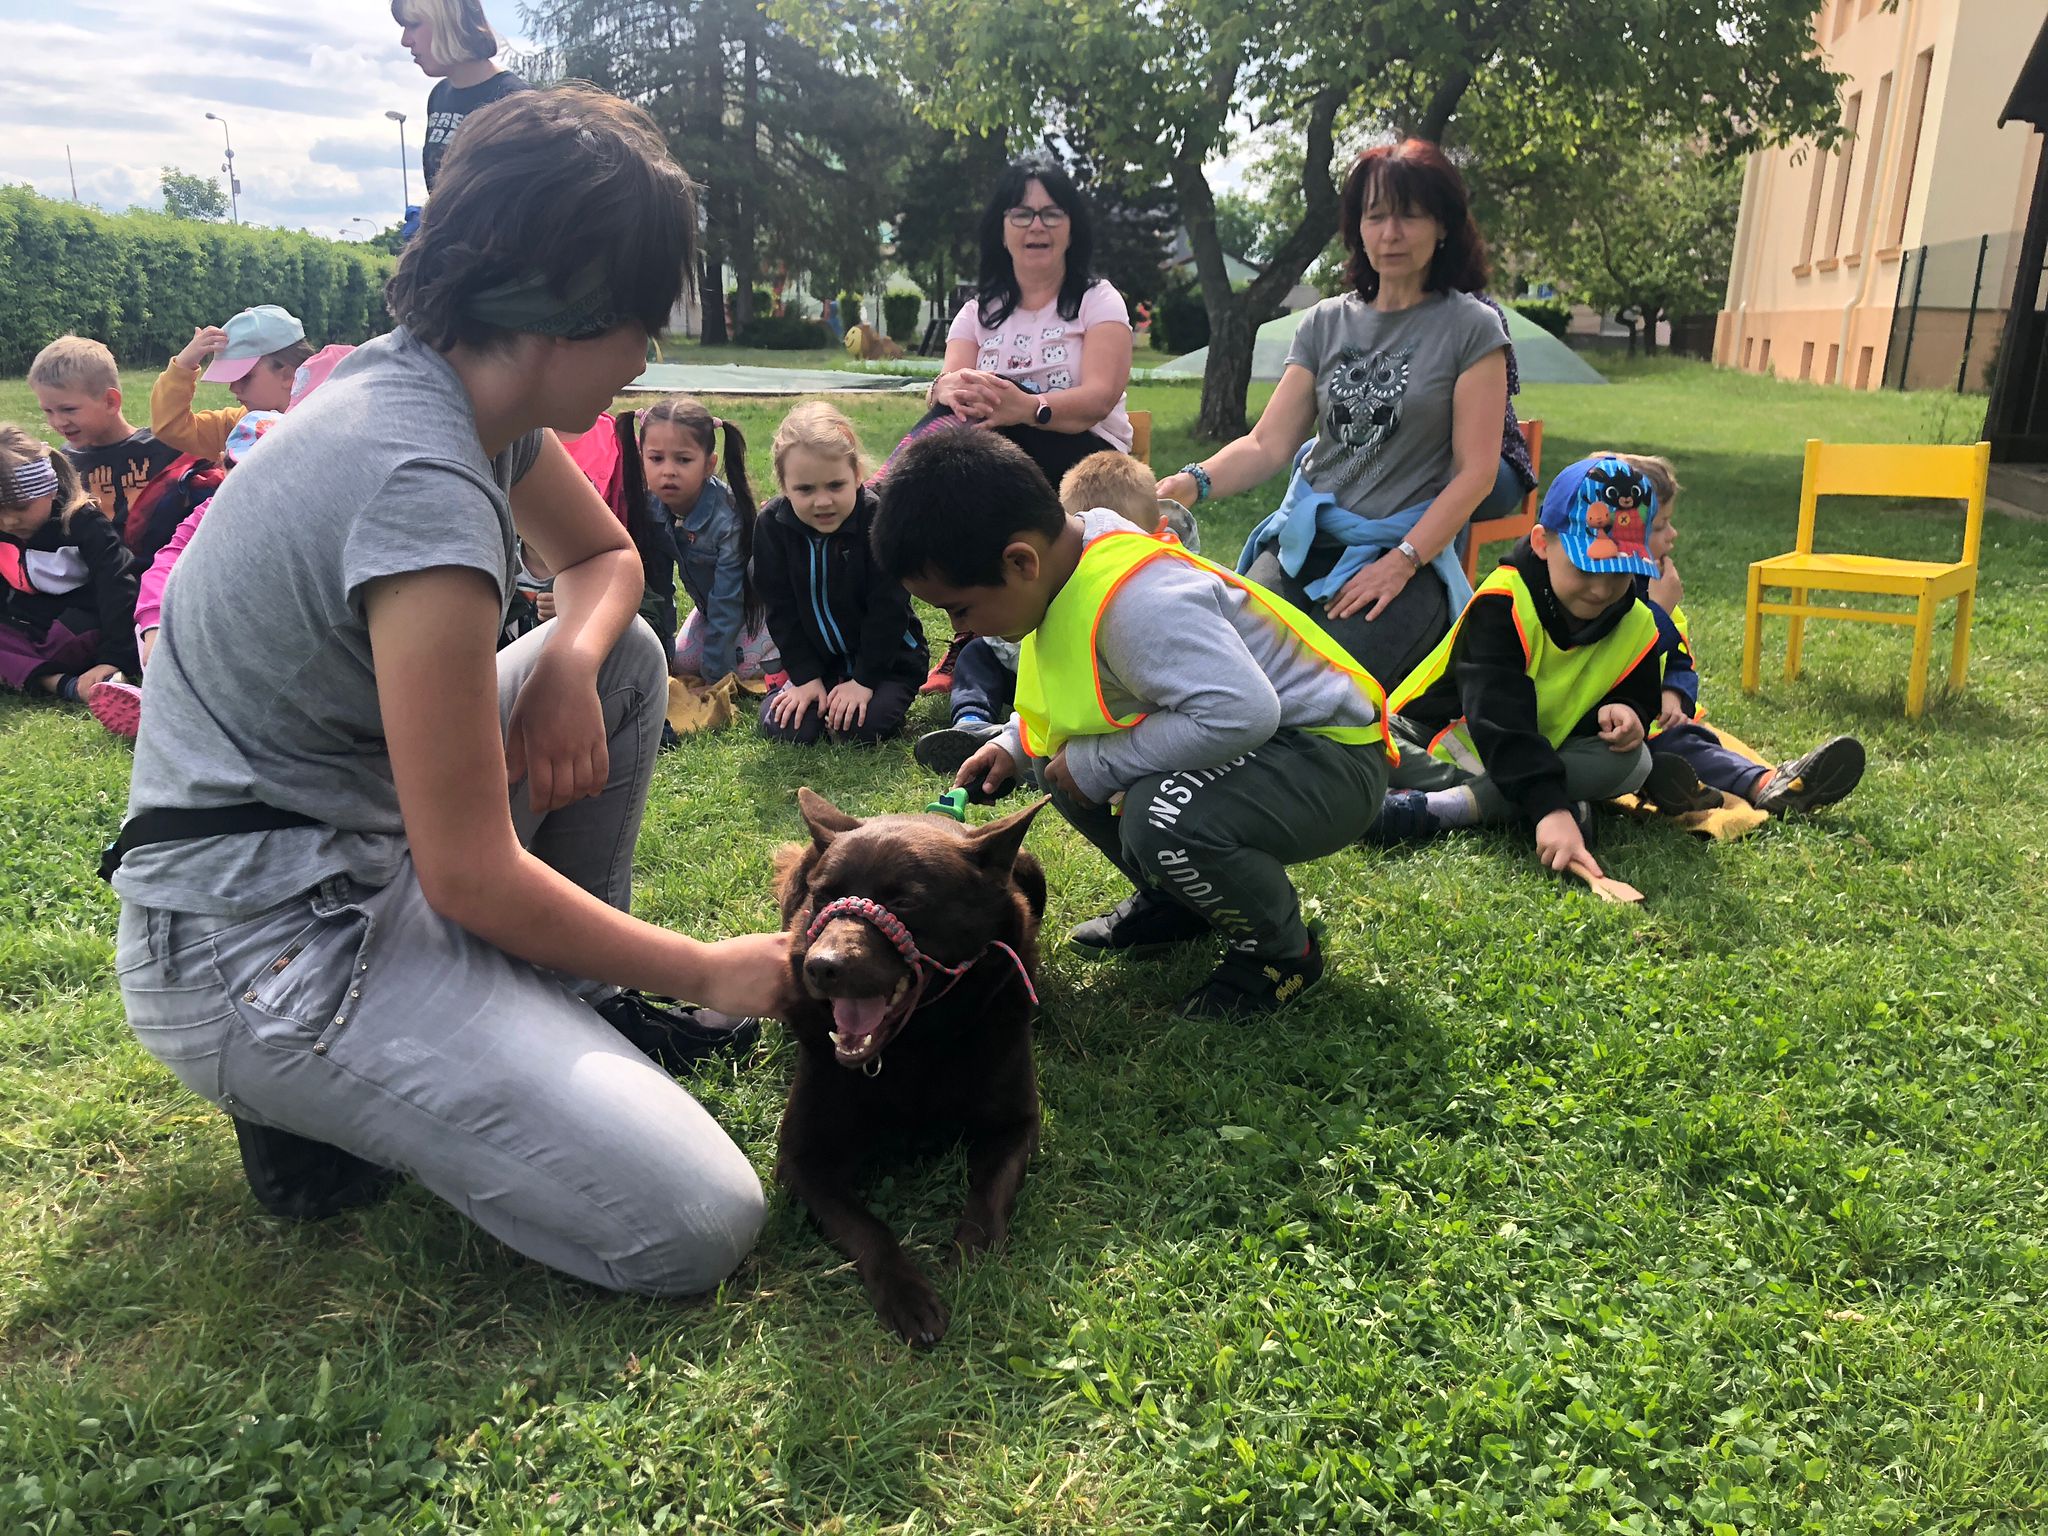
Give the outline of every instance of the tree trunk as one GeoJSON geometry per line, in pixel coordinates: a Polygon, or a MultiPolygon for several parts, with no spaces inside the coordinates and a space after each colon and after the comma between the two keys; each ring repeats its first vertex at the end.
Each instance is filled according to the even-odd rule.
{"type": "Polygon", "coordinates": [[[1206,440],[1227,441],[1247,432],[1245,400],[1250,380],[1257,323],[1278,310],[1285,296],[1328,242],[1336,223],[1338,192],[1330,174],[1335,116],[1351,93],[1348,85],[1331,85],[1312,98],[1307,118],[1302,183],[1304,193],[1302,218],[1274,252],[1273,257],[1241,294],[1231,290],[1217,223],[1214,197],[1198,153],[1186,148],[1173,159],[1172,179],[1191,247],[1211,331],[1196,435],[1206,440]]]}
{"type": "Polygon", "coordinates": [[[722,245],[715,232],[708,233],[704,243],[699,297],[702,311],[701,341],[705,345],[723,346],[729,343],[729,334],[726,321],[724,295],[724,275],[725,263],[722,245]]]}
{"type": "Polygon", "coordinates": [[[1440,143],[1456,110],[1472,81],[1471,70],[1460,67],[1450,71],[1434,92],[1414,130],[1414,136],[1435,143],[1440,143]]]}
{"type": "Polygon", "coordinates": [[[1648,306],[1643,308],[1643,318],[1645,342],[1643,354],[1647,357],[1654,356],[1657,350],[1657,329],[1660,317],[1663,313],[1662,307],[1648,306]]]}
{"type": "MultiPolygon", "coordinates": [[[[729,186],[720,186],[722,168],[714,148],[709,169],[703,249],[704,278],[700,292],[703,317],[702,340],[705,345],[726,345],[729,341],[725,303],[726,235],[732,198],[729,186]]],[[[712,24],[707,10],[700,18],[699,50],[704,65],[698,107],[702,132],[708,145],[717,146],[724,135],[725,67],[723,38],[712,24]]]]}
{"type": "Polygon", "coordinates": [[[742,44],[740,133],[747,172],[735,190],[735,224],[732,253],[737,293],[733,302],[735,332],[744,334],[754,317],[754,290],[758,282],[758,216],[754,197],[759,186],[757,109],[759,97],[758,62],[754,39],[749,35],[742,44]]]}

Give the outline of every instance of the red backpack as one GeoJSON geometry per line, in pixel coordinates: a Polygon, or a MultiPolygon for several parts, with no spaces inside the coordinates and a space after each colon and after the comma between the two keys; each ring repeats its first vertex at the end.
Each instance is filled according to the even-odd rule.
{"type": "Polygon", "coordinates": [[[123,530],[123,541],[133,553],[140,568],[146,569],[191,511],[211,498],[222,482],[224,470],[213,462],[183,453],[152,478],[131,500],[123,530]]]}

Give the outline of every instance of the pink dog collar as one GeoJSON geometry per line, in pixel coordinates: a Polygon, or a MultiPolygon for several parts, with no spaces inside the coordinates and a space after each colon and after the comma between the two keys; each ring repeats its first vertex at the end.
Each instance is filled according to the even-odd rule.
{"type": "Polygon", "coordinates": [[[1008,956],[1033,1005],[1040,1001],[1024,963],[1013,948],[1001,940],[993,940],[974,956],[957,966],[945,965],[919,949],[906,924],[885,906],[866,897],[840,897],[818,910],[805,931],[806,943],[812,942],[827,924],[839,918],[853,918],[867,922],[894,946],[915,977],[909,1012],[940,999],[993,948],[1008,956]],[[924,995],[931,973],[946,976],[947,982],[928,998],[924,995]]]}

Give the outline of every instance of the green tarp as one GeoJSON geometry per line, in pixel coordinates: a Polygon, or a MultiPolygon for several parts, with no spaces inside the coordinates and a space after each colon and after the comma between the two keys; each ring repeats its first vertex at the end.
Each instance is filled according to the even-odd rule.
{"type": "Polygon", "coordinates": [[[783,369],[732,364],[706,365],[683,363],[651,363],[640,377],[627,386],[628,392],[757,395],[790,395],[835,392],[883,392],[907,389],[925,390],[929,380],[901,375],[848,371],[783,369]]]}

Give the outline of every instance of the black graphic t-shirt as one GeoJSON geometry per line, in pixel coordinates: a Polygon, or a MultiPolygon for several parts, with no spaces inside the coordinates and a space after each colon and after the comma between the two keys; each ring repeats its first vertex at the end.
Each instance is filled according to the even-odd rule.
{"type": "Polygon", "coordinates": [[[156,474],[180,457],[180,450],[157,439],[148,429],[139,429],[115,444],[77,449],[66,447],[63,451],[115,532],[124,532],[129,503],[156,474]]]}
{"type": "Polygon", "coordinates": [[[513,93],[532,88],[523,78],[510,71],[500,71],[473,87],[455,87],[445,79],[438,82],[430,92],[425,136],[422,153],[422,165],[425,187],[431,192],[449,144],[466,116],[513,93]]]}
{"type": "Polygon", "coordinates": [[[1306,466],[1309,483],[1361,517],[1379,517],[1432,501],[1452,478],[1452,397],[1458,377],[1480,359],[1509,345],[1499,316],[1482,301],[1462,293],[1434,294],[1410,309],[1384,314],[1354,293],[1322,301],[1302,318],[1286,362],[1308,368],[1315,381],[1318,433],[1306,466]]]}

